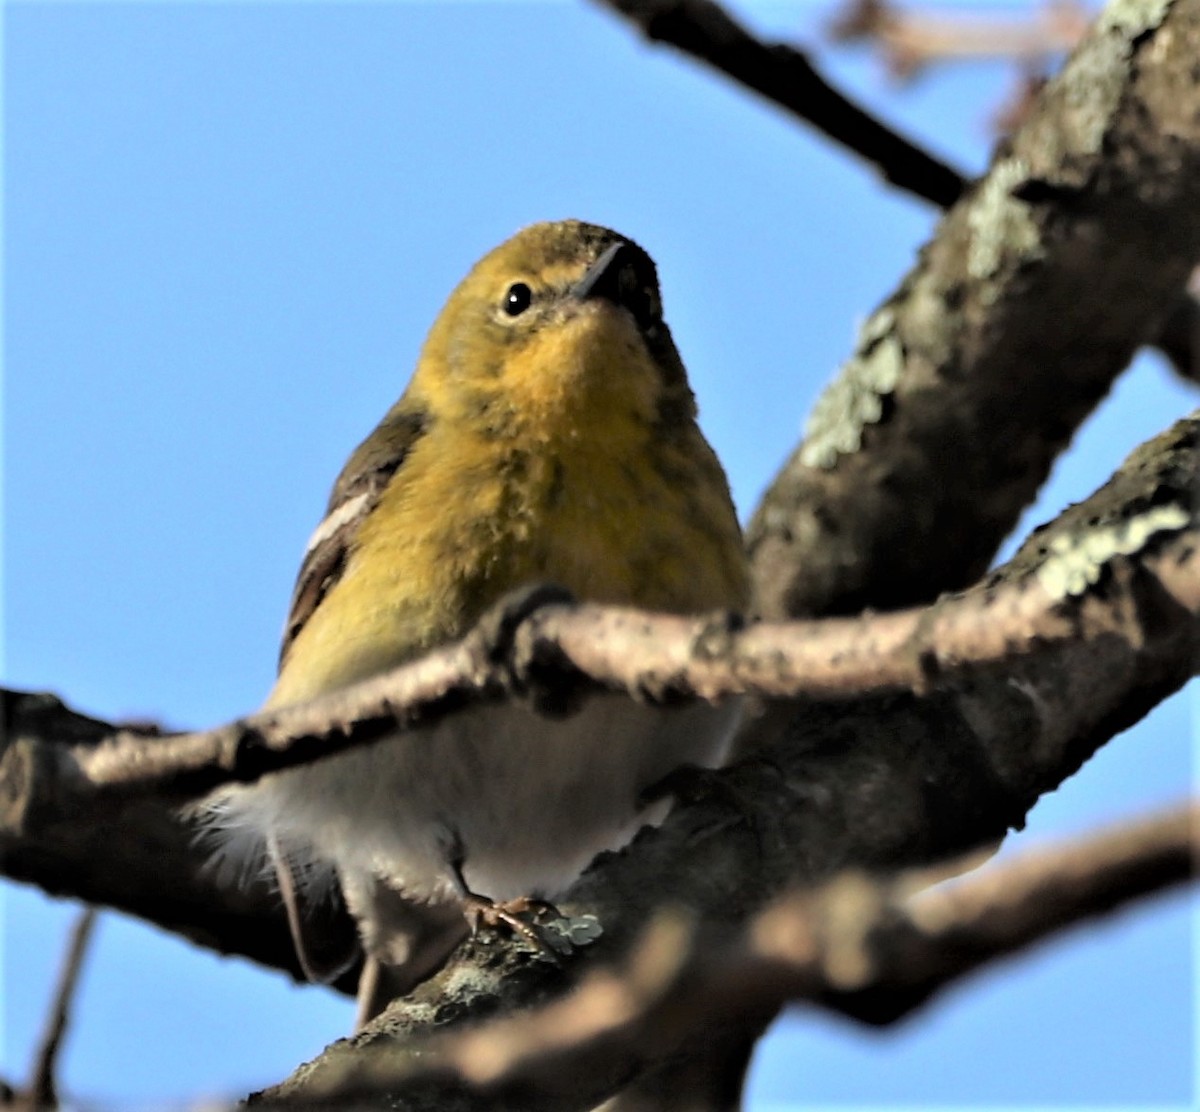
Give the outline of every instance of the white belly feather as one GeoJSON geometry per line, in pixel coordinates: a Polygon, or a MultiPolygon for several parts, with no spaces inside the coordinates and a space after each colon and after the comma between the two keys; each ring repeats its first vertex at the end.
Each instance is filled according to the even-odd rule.
{"type": "Polygon", "coordinates": [[[485,706],[456,714],[429,728],[410,732],[224,793],[213,820],[234,852],[247,835],[274,835],[301,873],[317,881],[335,865],[345,879],[368,875],[381,878],[413,899],[437,903],[456,899],[450,863],[461,857],[464,879],[473,892],[500,901],[528,895],[552,899],[571,884],[599,852],[624,846],[642,825],[660,823],[669,807],[669,800],[638,810],[638,794],[681,765],[720,766],[741,712],[737,702],[662,709],[639,704],[622,695],[590,697],[579,713],[565,719],[547,719],[521,706],[485,706]]]}

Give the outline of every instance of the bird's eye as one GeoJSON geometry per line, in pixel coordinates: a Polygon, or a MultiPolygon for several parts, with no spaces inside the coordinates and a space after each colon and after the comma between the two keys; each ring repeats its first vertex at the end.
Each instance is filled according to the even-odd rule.
{"type": "Polygon", "coordinates": [[[519,282],[510,286],[505,296],[503,304],[505,313],[510,316],[517,316],[524,312],[530,305],[532,301],[532,291],[527,284],[519,282]]]}

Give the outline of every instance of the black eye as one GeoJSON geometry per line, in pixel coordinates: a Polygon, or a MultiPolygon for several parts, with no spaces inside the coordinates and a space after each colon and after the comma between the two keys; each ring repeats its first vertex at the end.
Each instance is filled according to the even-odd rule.
{"type": "Polygon", "coordinates": [[[504,311],[510,316],[517,316],[524,312],[530,305],[532,301],[532,291],[527,284],[519,282],[509,287],[504,299],[504,311]]]}

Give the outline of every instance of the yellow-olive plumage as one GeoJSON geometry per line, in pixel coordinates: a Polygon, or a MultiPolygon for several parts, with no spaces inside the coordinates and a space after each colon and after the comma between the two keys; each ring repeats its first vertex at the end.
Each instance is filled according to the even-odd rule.
{"type": "MultiPolygon", "coordinates": [[[[549,580],[585,599],[680,613],[746,608],[749,582],[740,534],[721,466],[695,423],[695,403],[661,311],[654,264],[639,246],[607,229],[568,220],[529,227],[483,258],[454,291],[430,333],[407,391],[345,465],[299,575],[270,707],[305,700],[387,669],[464,633],[489,605],[516,586],[549,580]]],[[[456,935],[447,912],[468,889],[490,899],[556,895],[604,848],[615,848],[663,808],[640,809],[637,793],[682,763],[717,764],[724,759],[737,708],[699,706],[665,712],[613,696],[593,699],[574,717],[550,722],[521,707],[486,708],[227,793],[218,804],[227,829],[242,827],[273,840],[280,860],[310,872],[336,870],[371,951],[387,964],[431,965],[412,938],[424,920],[456,935]]]]}

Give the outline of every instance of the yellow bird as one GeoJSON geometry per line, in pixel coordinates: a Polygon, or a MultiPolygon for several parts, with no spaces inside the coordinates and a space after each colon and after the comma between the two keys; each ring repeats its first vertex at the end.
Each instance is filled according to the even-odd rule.
{"type": "MultiPolygon", "coordinates": [[[[393,667],[463,635],[492,603],[521,584],[554,581],[583,599],[683,614],[747,607],[749,571],[724,472],[697,425],[695,400],[662,313],[655,265],[643,249],[614,231],[573,220],[529,226],[483,258],[452,294],[430,333],[406,392],[351,457],[334,485],[325,519],[312,537],[295,588],[269,708],[307,700],[393,667]]],[[[620,848],[646,822],[661,821],[668,805],[643,806],[639,793],[681,765],[720,766],[739,713],[736,703],[665,710],[610,694],[592,699],[572,718],[548,720],[521,706],[489,706],[224,793],[214,806],[227,841],[248,834],[270,844],[284,893],[291,898],[293,872],[316,886],[336,872],[369,956],[382,966],[387,985],[360,992],[360,1017],[430,973],[466,931],[464,916],[526,897],[551,899],[567,888],[601,850],[620,848]]],[[[302,924],[290,898],[293,931],[303,959],[302,924]]]]}

